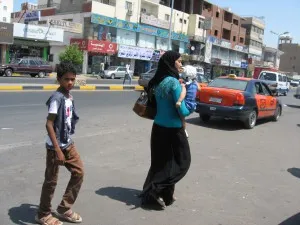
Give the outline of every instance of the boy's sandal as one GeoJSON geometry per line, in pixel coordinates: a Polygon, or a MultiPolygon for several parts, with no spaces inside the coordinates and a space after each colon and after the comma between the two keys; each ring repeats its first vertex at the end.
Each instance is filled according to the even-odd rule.
{"type": "Polygon", "coordinates": [[[63,223],[56,218],[54,217],[50,214],[50,215],[40,218],[39,218],[37,214],[35,217],[35,221],[40,224],[43,225],[63,225],[63,223]]]}
{"type": "Polygon", "coordinates": [[[82,218],[78,213],[71,211],[73,210],[69,210],[65,212],[66,213],[61,214],[56,211],[55,212],[56,215],[60,218],[68,222],[75,223],[80,223],[82,222],[82,218]]]}

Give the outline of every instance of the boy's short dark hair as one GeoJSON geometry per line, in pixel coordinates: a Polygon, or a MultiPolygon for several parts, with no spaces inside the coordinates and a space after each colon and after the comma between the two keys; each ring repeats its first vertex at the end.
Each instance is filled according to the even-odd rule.
{"type": "Polygon", "coordinates": [[[72,73],[76,75],[76,70],[73,64],[69,62],[61,62],[57,67],[57,78],[62,78],[63,75],[67,73],[72,73]]]}

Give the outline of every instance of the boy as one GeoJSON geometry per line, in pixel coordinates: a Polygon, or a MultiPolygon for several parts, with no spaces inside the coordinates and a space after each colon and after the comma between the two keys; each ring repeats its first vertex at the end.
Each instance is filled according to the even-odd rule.
{"type": "MultiPolygon", "coordinates": [[[[180,107],[183,100],[185,100],[185,103],[187,108],[190,112],[191,113],[195,111],[196,107],[196,95],[198,90],[200,90],[200,86],[198,85],[197,78],[197,70],[195,67],[191,66],[187,66],[186,65],[182,73],[183,82],[186,84],[181,84],[186,86],[186,94],[185,99],[183,94],[182,92],[176,104],[177,109],[178,108],[180,107]]],[[[180,118],[182,119],[183,126],[185,130],[186,135],[188,138],[188,134],[186,130],[186,124],[184,118],[180,118]]]]}
{"type": "Polygon", "coordinates": [[[60,85],[60,87],[52,95],[46,103],[48,107],[48,115],[46,124],[46,128],[48,133],[46,144],[47,153],[45,179],[42,189],[41,194],[39,209],[35,219],[39,224],[46,225],[62,225],[63,223],[51,215],[51,203],[57,183],[58,178],[59,166],[64,166],[71,172],[71,177],[62,200],[56,211],[54,212],[58,218],[69,222],[78,223],[82,222],[82,219],[80,215],[72,211],[71,208],[77,197],[83,181],[83,165],[79,155],[71,138],[70,135],[74,134],[75,125],[79,118],[76,113],[73,98],[69,92],[74,86],[76,75],[76,71],[73,65],[69,63],[60,63],[57,68],[57,79],[60,85]]]}

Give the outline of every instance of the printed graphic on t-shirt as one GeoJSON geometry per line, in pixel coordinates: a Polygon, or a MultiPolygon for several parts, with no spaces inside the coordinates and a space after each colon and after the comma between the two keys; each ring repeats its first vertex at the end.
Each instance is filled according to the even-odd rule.
{"type": "MultiPolygon", "coordinates": [[[[70,134],[71,128],[71,123],[73,114],[72,109],[73,109],[72,100],[70,97],[69,99],[65,99],[65,111],[66,119],[65,123],[67,126],[68,131],[70,134]]],[[[50,102],[48,113],[51,114],[57,114],[58,112],[58,108],[57,101],[53,100],[55,101],[50,102]]],[[[46,141],[49,146],[53,146],[52,142],[49,136],[50,135],[47,135],[47,139],[46,141]]],[[[63,147],[67,144],[61,144],[63,145],[59,147],[63,147]]]]}

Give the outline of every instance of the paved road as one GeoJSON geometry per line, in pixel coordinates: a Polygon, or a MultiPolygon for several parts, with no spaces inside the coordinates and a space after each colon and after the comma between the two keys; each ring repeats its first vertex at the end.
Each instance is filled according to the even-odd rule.
{"type": "MultiPolygon", "coordinates": [[[[139,93],[133,92],[75,92],[74,96],[77,102],[81,120],[74,138],[85,165],[86,174],[83,187],[74,209],[82,214],[85,225],[213,225],[298,225],[300,217],[300,202],[299,198],[300,176],[299,122],[300,102],[290,97],[281,98],[288,106],[284,107],[284,115],[278,123],[262,121],[252,130],[244,130],[238,122],[215,120],[206,125],[200,123],[196,114],[187,119],[192,155],[192,163],[189,173],[176,187],[177,202],[163,212],[145,211],[139,207],[139,200],[136,196],[140,191],[150,163],[149,139],[152,122],[139,118],[130,111],[139,93]]],[[[40,194],[45,164],[45,153],[44,146],[46,109],[44,103],[51,92],[34,92],[6,93],[0,92],[0,181],[0,225],[21,224],[32,224],[40,194]]],[[[60,172],[58,187],[53,202],[54,207],[58,204],[68,180],[69,175],[64,168],[60,172]]]]}
{"type": "MultiPolygon", "coordinates": [[[[9,83],[20,84],[24,83],[39,84],[54,84],[55,80],[55,78],[33,78],[29,76],[15,77],[1,77],[0,75],[0,86],[2,82],[3,83],[9,83]]],[[[97,79],[93,77],[86,79],[88,85],[89,84],[121,84],[123,83],[123,79],[113,79],[115,80],[109,79],[97,79]]],[[[133,84],[137,84],[137,80],[133,80],[132,83],[133,84]]],[[[126,81],[126,84],[128,84],[128,81],[126,81]]]]}

